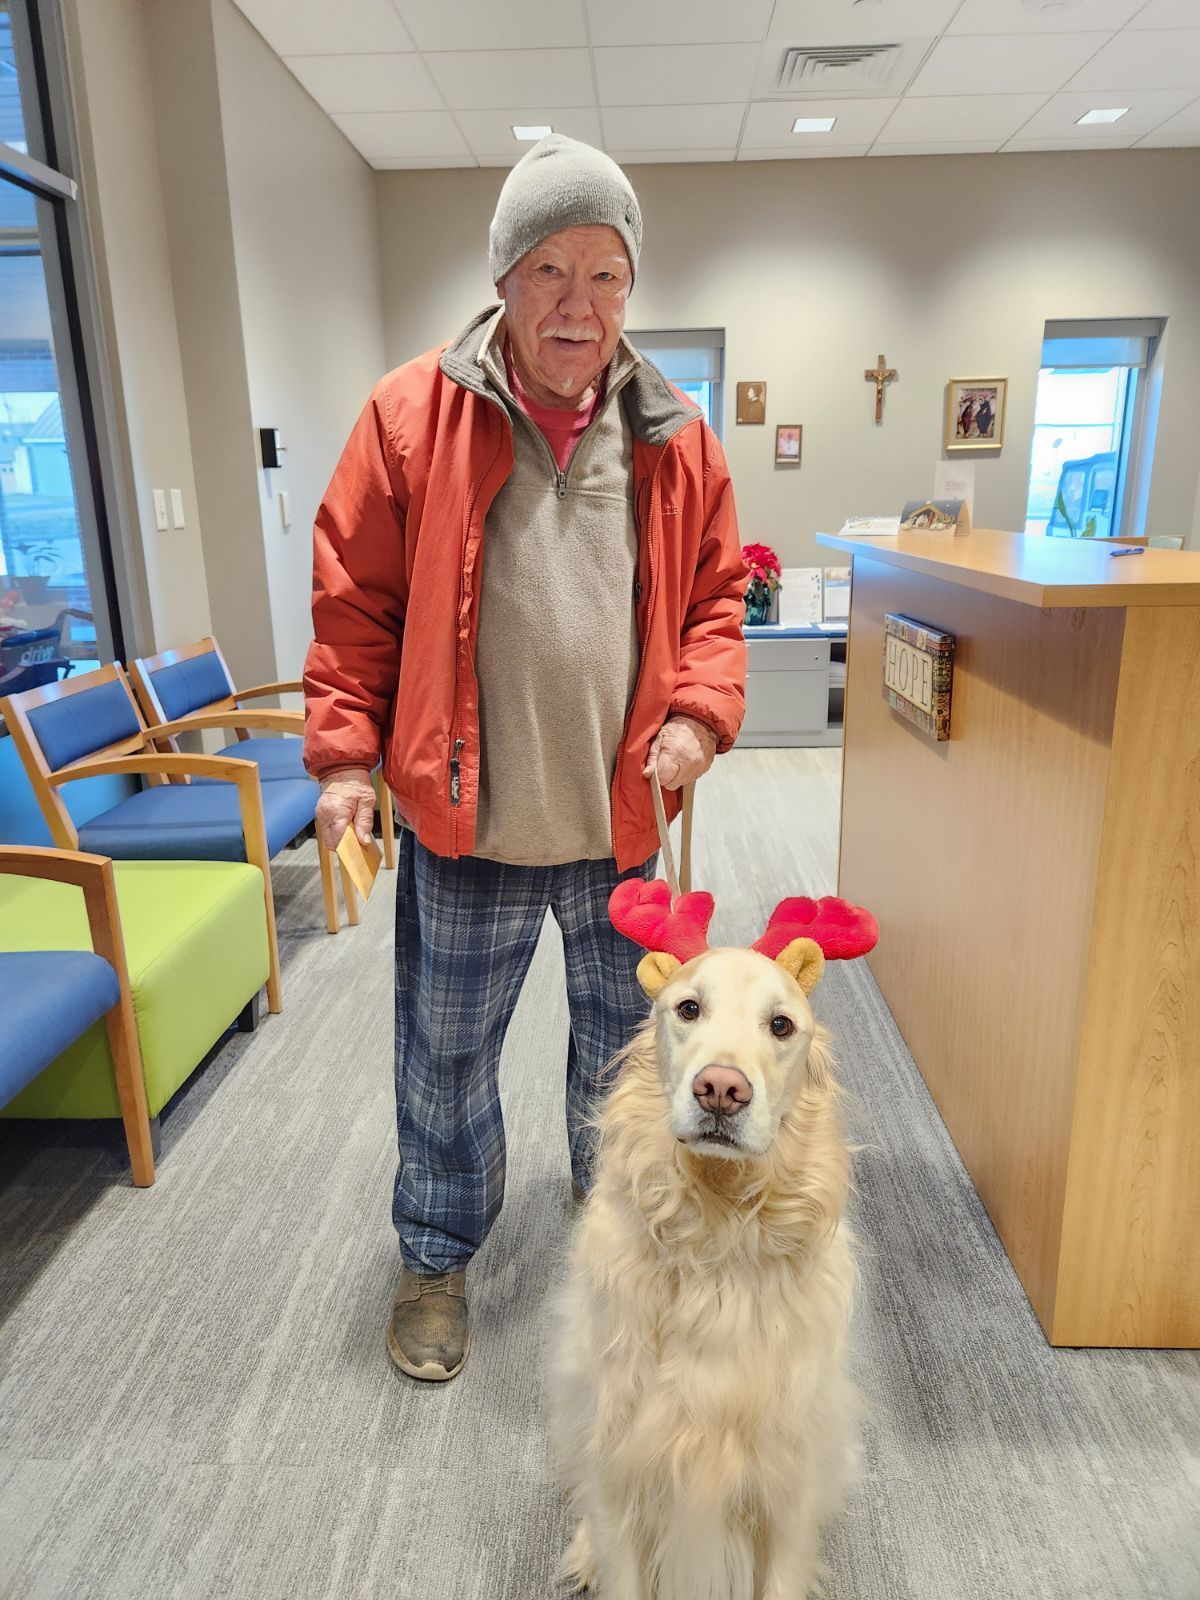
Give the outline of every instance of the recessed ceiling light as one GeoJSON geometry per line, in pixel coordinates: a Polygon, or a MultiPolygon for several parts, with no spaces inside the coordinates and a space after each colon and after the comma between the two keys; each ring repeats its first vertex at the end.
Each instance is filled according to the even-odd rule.
{"type": "Polygon", "coordinates": [[[1129,107],[1122,108],[1092,109],[1076,120],[1076,125],[1084,126],[1098,124],[1113,124],[1127,114],[1129,107]]]}
{"type": "Polygon", "coordinates": [[[550,125],[513,125],[512,130],[516,139],[523,142],[534,142],[550,134],[553,130],[550,125]]]}
{"type": "Polygon", "coordinates": [[[832,130],[836,122],[836,117],[826,117],[804,118],[796,118],[793,123],[792,128],[793,133],[826,133],[832,130]]]}

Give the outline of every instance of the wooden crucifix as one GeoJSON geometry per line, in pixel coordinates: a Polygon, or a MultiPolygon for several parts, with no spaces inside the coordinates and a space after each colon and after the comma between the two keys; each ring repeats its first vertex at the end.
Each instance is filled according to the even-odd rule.
{"type": "Polygon", "coordinates": [[[876,389],[876,398],[875,421],[878,426],[882,421],[884,387],[887,382],[897,379],[898,375],[896,369],[886,367],[885,356],[880,352],[876,369],[867,369],[864,373],[864,378],[875,383],[876,389]]]}

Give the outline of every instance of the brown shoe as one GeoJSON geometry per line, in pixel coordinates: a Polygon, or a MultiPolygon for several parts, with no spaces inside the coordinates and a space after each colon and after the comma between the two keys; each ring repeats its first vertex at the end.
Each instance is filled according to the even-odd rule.
{"type": "Polygon", "coordinates": [[[387,1349],[394,1364],[407,1375],[422,1381],[443,1382],[455,1377],[462,1370],[469,1348],[464,1271],[420,1277],[403,1266],[395,1294],[387,1335],[387,1349]]]}

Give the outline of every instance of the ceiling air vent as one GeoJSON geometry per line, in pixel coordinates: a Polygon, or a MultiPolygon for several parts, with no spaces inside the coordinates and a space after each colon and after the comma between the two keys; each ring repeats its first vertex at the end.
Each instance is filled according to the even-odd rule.
{"type": "Polygon", "coordinates": [[[775,90],[780,93],[797,93],[823,91],[834,93],[853,89],[878,88],[885,84],[898,64],[902,51],[900,44],[789,47],[784,54],[775,90]]]}

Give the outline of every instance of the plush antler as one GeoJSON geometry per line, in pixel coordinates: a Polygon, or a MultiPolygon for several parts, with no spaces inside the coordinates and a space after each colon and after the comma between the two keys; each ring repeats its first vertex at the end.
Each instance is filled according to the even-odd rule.
{"type": "Polygon", "coordinates": [[[713,914],[714,902],[710,894],[698,891],[681,896],[672,908],[670,886],[663,880],[645,881],[634,877],[620,882],[610,897],[609,914],[614,927],[625,936],[648,951],[672,955],[682,963],[707,950],[707,930],[713,914]]]}
{"type": "Polygon", "coordinates": [[[773,911],[766,930],[751,948],[774,960],[794,939],[809,938],[818,945],[827,959],[850,959],[866,953],[874,947],[878,938],[878,925],[872,913],[841,898],[827,896],[817,900],[807,897],[786,898],[773,911]]]}

